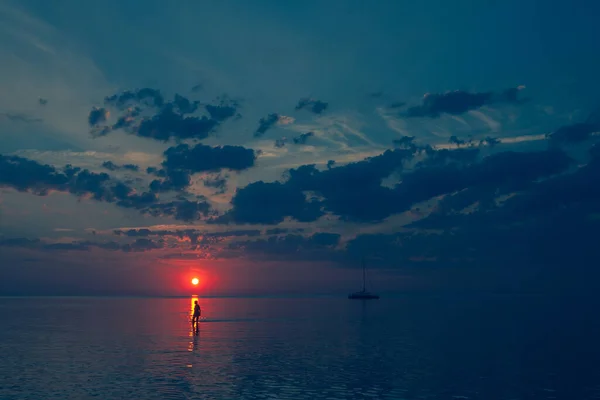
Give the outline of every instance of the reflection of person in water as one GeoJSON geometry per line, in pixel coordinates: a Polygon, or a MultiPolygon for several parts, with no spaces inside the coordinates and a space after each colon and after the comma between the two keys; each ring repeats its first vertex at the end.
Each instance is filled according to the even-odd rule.
{"type": "Polygon", "coordinates": [[[201,309],[199,305],[197,300],[195,301],[194,302],[194,308],[192,322],[193,325],[197,325],[198,324],[201,313],[201,309]]]}

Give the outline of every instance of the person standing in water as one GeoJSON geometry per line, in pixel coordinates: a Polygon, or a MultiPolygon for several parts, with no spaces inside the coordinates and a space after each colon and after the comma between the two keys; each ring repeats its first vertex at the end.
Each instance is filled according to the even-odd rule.
{"type": "Polygon", "coordinates": [[[192,322],[193,326],[195,324],[197,325],[199,321],[199,319],[201,315],[201,309],[199,305],[197,300],[195,300],[194,303],[194,308],[192,322]]]}

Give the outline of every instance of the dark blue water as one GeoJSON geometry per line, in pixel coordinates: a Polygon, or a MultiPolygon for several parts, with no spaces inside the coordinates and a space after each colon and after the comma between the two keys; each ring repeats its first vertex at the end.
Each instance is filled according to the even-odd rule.
{"type": "Polygon", "coordinates": [[[595,306],[585,299],[556,299],[527,296],[486,296],[457,298],[457,296],[418,296],[365,302],[342,299],[199,299],[203,310],[203,320],[196,335],[188,321],[193,299],[53,298],[0,298],[0,399],[392,399],[583,399],[600,398],[600,324],[595,306]]]}

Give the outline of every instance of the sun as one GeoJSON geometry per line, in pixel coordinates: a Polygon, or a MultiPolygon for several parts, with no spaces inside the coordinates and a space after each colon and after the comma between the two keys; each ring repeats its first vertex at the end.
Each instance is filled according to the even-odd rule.
{"type": "Polygon", "coordinates": [[[199,283],[199,279],[197,278],[193,278],[191,281],[192,284],[194,285],[198,285],[199,283]]]}

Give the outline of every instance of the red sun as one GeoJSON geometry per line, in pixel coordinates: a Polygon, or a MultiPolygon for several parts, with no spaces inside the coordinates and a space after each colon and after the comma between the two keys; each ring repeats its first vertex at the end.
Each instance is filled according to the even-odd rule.
{"type": "Polygon", "coordinates": [[[195,277],[191,280],[191,283],[195,286],[199,284],[199,279],[195,277]]]}

